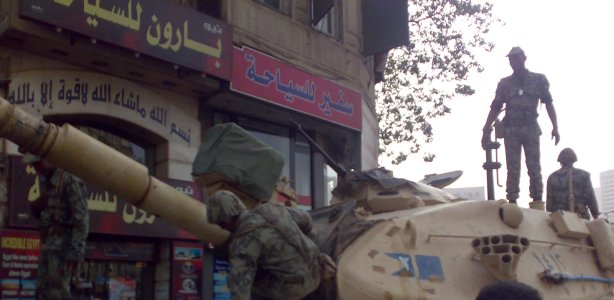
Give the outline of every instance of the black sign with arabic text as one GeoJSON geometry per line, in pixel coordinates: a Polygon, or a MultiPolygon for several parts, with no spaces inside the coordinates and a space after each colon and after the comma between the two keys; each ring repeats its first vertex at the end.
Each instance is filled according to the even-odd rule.
{"type": "MultiPolygon", "coordinates": [[[[86,182],[88,207],[90,220],[89,232],[123,235],[191,239],[197,239],[194,235],[171,225],[162,219],[130,204],[111,193],[86,182]]],[[[24,165],[21,161],[21,156],[10,156],[11,171],[9,181],[8,197],[9,205],[9,224],[16,227],[33,228],[38,227],[38,220],[30,213],[30,202],[38,199],[39,193],[37,173],[31,165],[24,165]]],[[[171,179],[160,179],[165,183],[189,196],[202,202],[203,194],[199,185],[193,182],[171,179]]]]}
{"type": "Polygon", "coordinates": [[[53,0],[22,0],[21,16],[30,18],[61,27],[126,48],[227,80],[231,78],[232,42],[231,27],[223,21],[206,15],[196,10],[182,7],[163,0],[53,0]]]}

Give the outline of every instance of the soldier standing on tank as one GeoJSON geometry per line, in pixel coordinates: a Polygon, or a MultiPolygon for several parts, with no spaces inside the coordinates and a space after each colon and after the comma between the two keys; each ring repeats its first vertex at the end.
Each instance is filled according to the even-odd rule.
{"type": "Polygon", "coordinates": [[[89,216],[86,198],[86,188],[80,179],[69,173],[50,164],[39,157],[31,154],[26,154],[23,159],[24,163],[31,164],[36,170],[39,178],[40,196],[31,206],[32,212],[40,221],[41,251],[37,278],[36,299],[55,300],[61,300],[72,299],[70,292],[70,279],[78,270],[79,263],[83,260],[85,243],[88,236],[89,216]]]}
{"type": "Polygon", "coordinates": [[[577,156],[571,148],[565,148],[560,153],[557,160],[561,164],[561,168],[550,175],[547,182],[547,195],[546,210],[550,212],[558,210],[563,210],[575,212],[581,217],[586,219],[590,219],[589,210],[595,220],[599,215],[599,211],[592,184],[590,178],[590,173],[584,170],[572,167],[577,160],[577,156]]]}
{"type": "Polygon", "coordinates": [[[513,70],[513,74],[500,80],[497,87],[495,97],[492,102],[486,122],[483,128],[482,147],[486,150],[490,139],[493,123],[505,105],[506,112],[503,121],[507,170],[506,197],[511,203],[516,203],[519,196],[519,183],[521,163],[521,149],[524,149],[528,173],[530,180],[529,193],[534,202],[543,207],[542,197],[543,187],[540,162],[540,144],[539,140],[542,133],[537,120],[538,116],[537,109],[539,101],[544,104],[553,127],[551,134],[556,146],[560,139],[556,114],[553,104],[553,100],[549,90],[549,83],[545,75],[531,72],[525,67],[526,55],[520,47],[513,47],[507,56],[510,65],[513,70]]]}
{"type": "Polygon", "coordinates": [[[306,234],[310,232],[312,228],[311,218],[307,212],[301,210],[283,206],[277,203],[263,202],[248,211],[244,205],[234,193],[226,190],[219,190],[211,195],[208,207],[208,214],[209,222],[219,225],[232,233],[229,244],[228,255],[231,267],[228,277],[228,284],[233,300],[249,299],[252,294],[262,297],[273,299],[301,299],[318,288],[321,279],[320,264],[322,257],[317,246],[306,234]]]}

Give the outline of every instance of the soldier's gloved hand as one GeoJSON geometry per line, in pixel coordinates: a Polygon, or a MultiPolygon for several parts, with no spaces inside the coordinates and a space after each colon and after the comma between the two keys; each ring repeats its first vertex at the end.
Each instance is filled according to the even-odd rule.
{"type": "Polygon", "coordinates": [[[488,146],[491,141],[491,135],[492,129],[485,130],[484,128],[481,142],[482,148],[485,150],[489,149],[488,148],[488,146]]]}

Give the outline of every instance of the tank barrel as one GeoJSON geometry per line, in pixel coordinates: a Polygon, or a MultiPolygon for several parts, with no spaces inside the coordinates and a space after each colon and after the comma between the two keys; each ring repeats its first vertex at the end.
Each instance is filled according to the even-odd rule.
{"type": "Polygon", "coordinates": [[[159,216],[173,225],[188,231],[204,241],[217,245],[224,243],[229,236],[229,232],[216,225],[208,223],[206,205],[188,196],[150,175],[146,167],[110,147],[67,124],[58,127],[29,114],[0,97],[0,137],[6,138],[19,146],[22,153],[29,152],[40,156],[48,162],[108,191],[116,194],[121,198],[149,213],[159,216]]]}

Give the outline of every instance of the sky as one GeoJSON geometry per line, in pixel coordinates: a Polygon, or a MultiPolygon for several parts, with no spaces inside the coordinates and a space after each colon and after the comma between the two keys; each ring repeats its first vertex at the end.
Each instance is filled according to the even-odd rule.
{"type": "MultiPolygon", "coordinates": [[[[551,139],[552,126],[544,105],[538,108],[540,126],[543,133],[541,137],[541,162],[545,196],[546,181],[549,174],[560,168],[557,157],[561,150],[567,147],[573,148],[579,159],[574,165],[591,173],[593,186],[599,187],[599,173],[614,168],[614,145],[610,133],[614,126],[614,77],[611,73],[614,69],[614,34],[614,20],[611,16],[614,6],[614,2],[599,0],[574,1],[564,0],[491,0],[494,15],[502,20],[502,24],[493,27],[487,38],[496,44],[494,50],[478,58],[486,71],[470,75],[469,81],[477,92],[473,96],[459,97],[448,103],[452,110],[450,114],[432,121],[434,133],[434,142],[422,146],[425,151],[436,154],[435,161],[428,163],[423,161],[421,154],[412,155],[408,160],[397,166],[392,165],[380,156],[380,164],[393,171],[395,176],[417,181],[428,174],[462,170],[464,175],[448,187],[453,188],[486,186],[486,171],[481,167],[485,160],[485,154],[480,145],[482,130],[498,81],[512,73],[506,55],[513,46],[522,46],[527,56],[526,67],[531,71],[545,74],[550,82],[550,88],[558,118],[560,142],[556,147],[551,139]]],[[[499,183],[504,186],[495,188],[495,199],[505,199],[505,182],[506,176],[505,155],[503,145],[498,151],[499,160],[503,165],[499,172],[499,183]]],[[[521,168],[520,194],[519,205],[528,208],[528,177],[523,157],[521,168]]]]}

